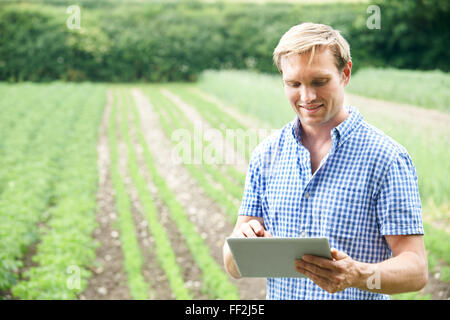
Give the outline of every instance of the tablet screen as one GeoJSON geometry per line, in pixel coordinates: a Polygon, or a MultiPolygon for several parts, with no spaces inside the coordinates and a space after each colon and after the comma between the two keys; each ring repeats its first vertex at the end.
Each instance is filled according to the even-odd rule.
{"type": "Polygon", "coordinates": [[[228,237],[227,241],[239,272],[242,277],[262,277],[266,278],[285,277],[303,277],[305,276],[295,270],[294,261],[301,258],[306,254],[324,257],[330,259],[332,258],[330,250],[329,243],[327,238],[282,238],[277,237],[243,238],[236,238],[228,237]]]}

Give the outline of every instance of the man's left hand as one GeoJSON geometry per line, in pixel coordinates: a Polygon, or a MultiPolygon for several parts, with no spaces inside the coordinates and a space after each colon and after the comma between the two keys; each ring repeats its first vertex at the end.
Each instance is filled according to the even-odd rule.
{"type": "Polygon", "coordinates": [[[349,257],[346,253],[332,248],[331,253],[333,259],[331,260],[325,258],[309,255],[305,255],[299,260],[295,260],[295,269],[309,278],[321,288],[330,293],[335,293],[350,287],[358,287],[360,280],[360,273],[358,267],[358,262],[349,257]]]}

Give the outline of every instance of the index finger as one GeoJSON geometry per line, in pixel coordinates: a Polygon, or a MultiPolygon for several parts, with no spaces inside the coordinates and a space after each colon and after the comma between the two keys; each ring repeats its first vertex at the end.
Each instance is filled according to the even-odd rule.
{"type": "Polygon", "coordinates": [[[254,231],[255,234],[259,236],[264,236],[265,232],[264,234],[265,229],[264,228],[259,221],[255,220],[251,220],[250,222],[249,220],[249,224],[254,231]]]}

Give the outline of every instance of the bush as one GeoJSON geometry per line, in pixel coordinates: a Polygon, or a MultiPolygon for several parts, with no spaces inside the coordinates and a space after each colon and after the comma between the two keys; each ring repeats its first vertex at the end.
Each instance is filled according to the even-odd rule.
{"type": "Polygon", "coordinates": [[[57,79],[80,81],[193,81],[204,69],[249,69],[272,73],[278,72],[272,62],[272,53],[282,34],[293,25],[308,21],[328,24],[341,31],[351,44],[355,72],[360,66],[381,66],[388,65],[405,68],[440,68],[447,72],[450,59],[444,42],[446,38],[440,35],[448,34],[448,24],[444,21],[448,14],[448,6],[445,1],[429,1],[407,0],[405,7],[400,6],[398,1],[388,2],[381,1],[382,30],[369,30],[366,26],[366,4],[333,4],[319,5],[220,3],[176,2],[169,3],[123,4],[117,1],[101,2],[81,2],[81,30],[69,30],[66,25],[66,4],[56,2],[52,5],[12,4],[0,5],[0,80],[15,81],[47,81],[57,79]]]}
{"type": "Polygon", "coordinates": [[[398,68],[429,70],[438,69],[448,72],[450,69],[450,54],[447,48],[447,43],[450,38],[450,2],[446,0],[379,0],[375,2],[380,6],[382,18],[382,26],[380,32],[376,33],[376,37],[371,42],[373,52],[382,52],[382,58],[386,66],[398,68]]]}

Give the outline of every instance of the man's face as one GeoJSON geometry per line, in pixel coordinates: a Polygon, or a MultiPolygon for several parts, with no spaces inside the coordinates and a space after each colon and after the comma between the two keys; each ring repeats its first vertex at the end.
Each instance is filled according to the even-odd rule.
{"type": "Polygon", "coordinates": [[[283,56],[281,59],[281,68],[283,76],[284,87],[286,95],[293,109],[299,117],[303,126],[315,127],[316,128],[325,125],[336,125],[345,119],[345,111],[343,107],[344,93],[344,89],[350,78],[351,62],[346,66],[342,72],[339,72],[335,64],[335,59],[329,48],[321,50],[316,50],[312,62],[308,65],[310,54],[283,56]]]}

